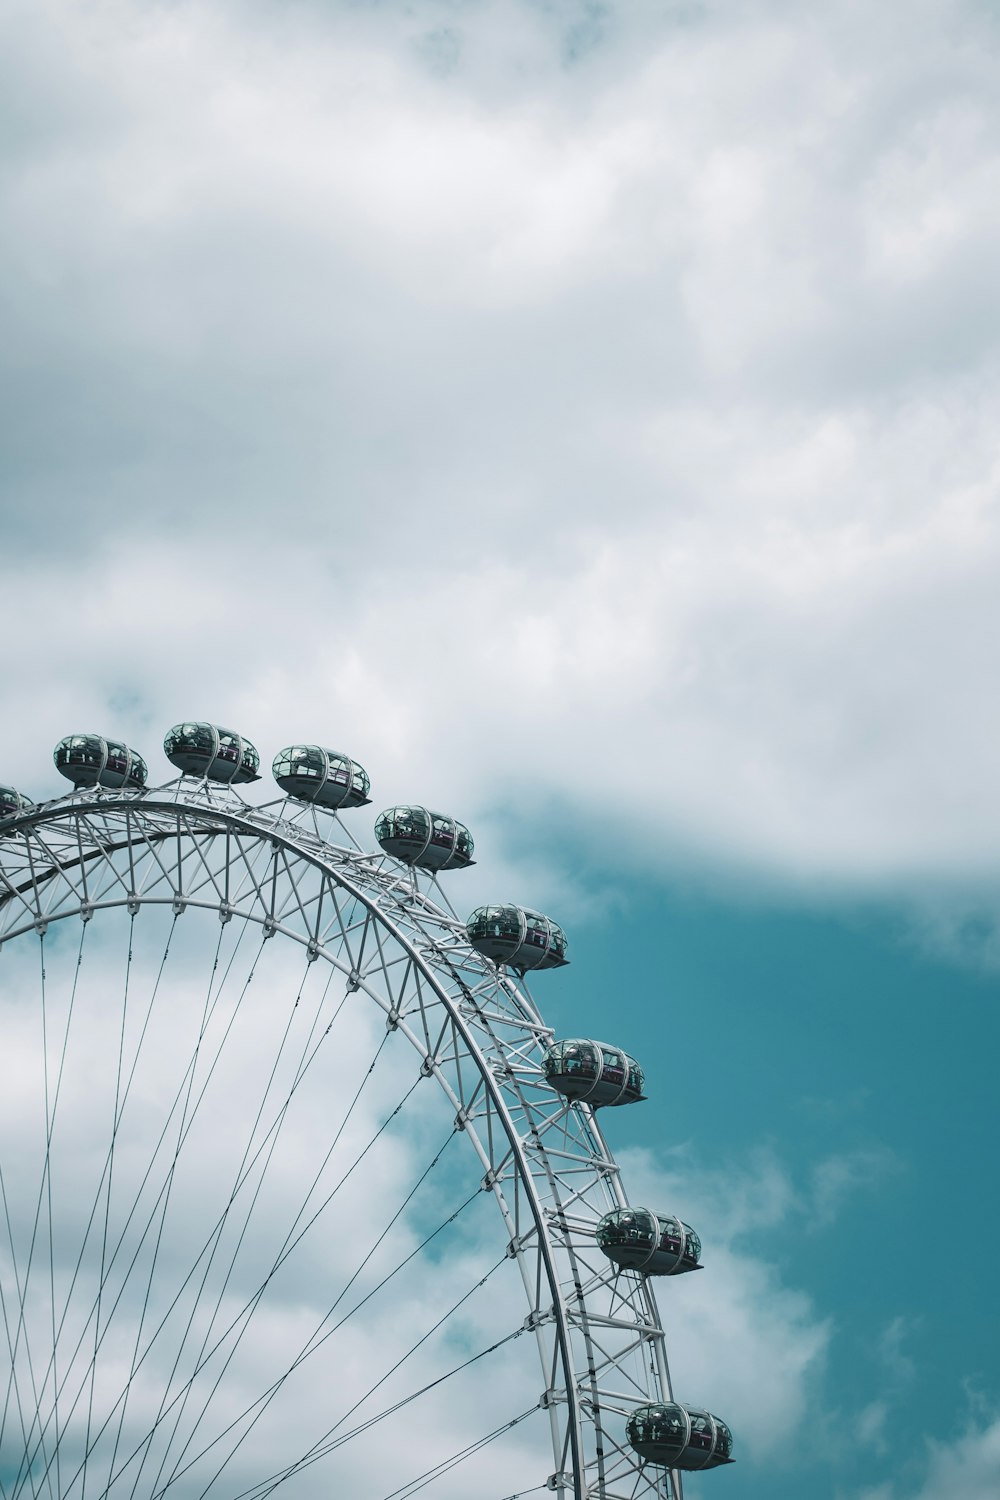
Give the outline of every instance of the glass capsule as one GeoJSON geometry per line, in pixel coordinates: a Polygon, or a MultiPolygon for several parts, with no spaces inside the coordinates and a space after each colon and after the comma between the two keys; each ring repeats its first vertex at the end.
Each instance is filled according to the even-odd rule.
{"type": "Polygon", "coordinates": [[[277,784],[292,797],[333,809],[358,807],[369,803],[370,780],[363,767],[346,756],[317,745],[295,745],[281,750],[273,760],[272,771],[277,784]]]}
{"type": "Polygon", "coordinates": [[[633,1449],[645,1460],[665,1467],[693,1471],[712,1468],[732,1461],[732,1434],[726,1423],[706,1411],[686,1407],[674,1402],[643,1405],[633,1410],[626,1423],[626,1436],[633,1449]]]}
{"type": "Polygon", "coordinates": [[[252,744],[236,733],[212,724],[200,722],[189,722],[174,726],[164,738],[164,751],[169,761],[185,774],[229,784],[247,783],[259,779],[260,756],[252,744]]]}
{"type": "Polygon", "coordinates": [[[440,870],[467,867],[473,863],[474,844],[468,828],[448,816],[415,806],[398,806],[385,810],[375,824],[375,836],[385,852],[405,864],[431,870],[440,870]]]}
{"type": "Polygon", "coordinates": [[[0,820],[16,816],[21,813],[29,810],[35,805],[32,801],[12,787],[6,786],[0,786],[0,820]]]}
{"type": "Polygon", "coordinates": [[[656,1214],[646,1208],[626,1206],[615,1209],[601,1217],[595,1232],[598,1245],[607,1257],[622,1268],[639,1271],[646,1275],[675,1275],[700,1268],[701,1242],[696,1232],[673,1215],[656,1214]]]}
{"type": "Polygon", "coordinates": [[[567,1039],[552,1043],[546,1050],[542,1065],[545,1078],[555,1090],[570,1099],[588,1102],[592,1107],[620,1105],[644,1100],[642,1070],[634,1059],[618,1049],[590,1039],[567,1039]]]}
{"type": "Polygon", "coordinates": [[[142,789],[147,781],[147,767],[142,757],[122,743],[91,734],[78,734],[65,737],[56,747],[53,756],[56,767],[76,788],[99,785],[106,788],[142,789]]]}
{"type": "Polygon", "coordinates": [[[563,930],[549,918],[535,911],[508,904],[479,907],[471,914],[466,925],[469,941],[476,950],[496,963],[507,965],[522,972],[563,966],[568,962],[566,955],[567,941],[563,930]]]}

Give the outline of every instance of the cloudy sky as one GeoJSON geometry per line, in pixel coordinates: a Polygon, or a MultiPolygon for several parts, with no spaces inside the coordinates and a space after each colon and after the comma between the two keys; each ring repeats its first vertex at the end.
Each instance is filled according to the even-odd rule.
{"type": "Polygon", "coordinates": [[[983,1500],[1000,1486],[1000,1391],[992,1303],[995,992],[1000,943],[998,478],[1000,474],[1000,18],[983,0],[664,3],[573,0],[230,0],[8,0],[0,6],[3,752],[0,775],[37,799],[56,793],[49,749],[67,731],[121,733],[164,779],[161,733],[178,719],[203,716],[244,731],[268,759],[291,740],[317,740],[353,753],[371,772],[376,807],[402,799],[444,806],[473,827],[481,861],[454,900],[508,895],[550,910],[569,930],[574,964],[537,993],[562,1031],[612,1032],[647,1064],[652,1102],[615,1120],[612,1138],[644,1195],[669,1194],[702,1231],[710,1271],[677,1288],[676,1385],[734,1423],[741,1463],[696,1488],[767,1500],[983,1500]]]}

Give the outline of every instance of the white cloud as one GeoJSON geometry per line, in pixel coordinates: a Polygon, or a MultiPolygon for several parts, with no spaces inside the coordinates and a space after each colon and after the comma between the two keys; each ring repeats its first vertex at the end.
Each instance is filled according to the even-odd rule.
{"type": "Polygon", "coordinates": [[[882,1332],[878,1345],[878,1354],[882,1361],[892,1387],[897,1391],[911,1383],[917,1371],[916,1361],[904,1351],[903,1346],[905,1340],[913,1330],[909,1321],[901,1316],[896,1316],[890,1321],[882,1332]]]}
{"type": "MultiPolygon", "coordinates": [[[[818,1229],[824,1228],[834,1221],[846,1197],[858,1190],[881,1184],[886,1176],[899,1169],[899,1162],[891,1151],[883,1147],[856,1150],[831,1156],[818,1163],[813,1170],[811,1189],[811,1223],[818,1229]]],[[[898,1341],[902,1331],[901,1325],[894,1333],[887,1333],[887,1352],[898,1341]]]]}
{"type": "MultiPolygon", "coordinates": [[[[952,1500],[994,1500],[1000,1486],[1000,1418],[980,1423],[972,1422],[962,1434],[950,1442],[928,1438],[925,1480],[917,1485],[890,1483],[857,1493],[856,1500],[934,1500],[937,1496],[946,1495],[952,1500]]],[[[855,1500],[844,1495],[843,1500],[855,1500]]]]}
{"type": "Polygon", "coordinates": [[[874,1400],[866,1405],[857,1416],[856,1427],[858,1440],[861,1444],[872,1447],[882,1455],[889,1450],[885,1436],[885,1432],[889,1411],[889,1404],[882,1400],[874,1400]]]}
{"type": "Polygon", "coordinates": [[[892,18],[862,18],[846,3],[812,18],[766,4],[690,19],[491,6],[464,17],[442,8],[147,7],[113,2],[8,13],[10,149],[0,191],[12,316],[6,351],[9,539],[24,551],[19,583],[3,599],[5,640],[26,639],[5,679],[5,717],[38,737],[6,746],[3,773],[37,790],[48,738],[96,716],[157,733],[195,699],[266,742],[311,732],[404,774],[399,790],[479,813],[557,795],[631,859],[746,867],[803,890],[956,885],[960,914],[995,874],[1000,814],[990,753],[1000,722],[983,684],[997,672],[997,371],[992,356],[999,110],[982,52],[993,23],[975,6],[928,3],[901,47],[892,18]]]}

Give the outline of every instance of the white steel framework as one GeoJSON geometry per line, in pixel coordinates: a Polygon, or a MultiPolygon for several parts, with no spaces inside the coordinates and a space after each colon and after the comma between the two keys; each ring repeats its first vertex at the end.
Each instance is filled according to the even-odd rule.
{"type": "MultiPolygon", "coordinates": [[[[507,1257],[516,1262],[528,1305],[524,1326],[537,1344],[543,1387],[526,1392],[546,1412],[554,1459],[540,1484],[568,1500],[633,1500],[654,1496],[682,1500],[680,1473],[643,1465],[624,1439],[625,1418],[636,1404],[672,1399],[663,1333],[651,1284],[641,1273],[617,1270],[595,1245],[594,1228],[604,1212],[626,1203],[616,1163],[589,1105],[568,1102],[549,1088],[540,1069],[544,1048],[553,1038],[524,984],[475,952],[435,878],[406,869],[392,860],[351,846],[339,818],[287,800],[254,808],[232,790],[184,778],[148,792],[84,790],[28,810],[0,827],[0,946],[9,951],[71,918],[88,922],[120,907],[134,917],[151,907],[259,924],[260,937],[298,946],[308,964],[327,965],[340,976],[347,992],[365,997],[380,1010],[387,1031],[406,1038],[418,1054],[417,1076],[436,1079],[500,1212],[507,1257]]],[[[57,1445],[56,1426],[36,1391],[35,1427],[25,1420],[26,1443],[40,1453],[57,1445]]],[[[6,1310],[8,1353],[19,1356],[19,1335],[8,1288],[6,1310]]],[[[21,1491],[0,1473],[5,1500],[21,1491]]]]}

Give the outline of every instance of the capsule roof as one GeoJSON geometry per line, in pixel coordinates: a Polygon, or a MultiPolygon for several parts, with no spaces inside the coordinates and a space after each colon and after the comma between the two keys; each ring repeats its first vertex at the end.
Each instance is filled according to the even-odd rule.
{"type": "Polygon", "coordinates": [[[570,1099],[587,1102],[593,1107],[619,1105],[643,1100],[644,1075],[638,1063],[620,1049],[593,1040],[573,1038],[555,1041],[546,1049],[542,1064],[544,1075],[552,1087],[570,1099]]]}
{"type": "Polygon", "coordinates": [[[184,773],[228,784],[248,783],[259,779],[260,754],[251,743],[235,732],[205,722],[187,722],[174,726],[164,738],[164,751],[168,759],[184,773]]]}
{"type": "Polygon", "coordinates": [[[567,941],[563,930],[546,915],[511,904],[479,907],[469,916],[466,927],[470,943],[479,952],[499,964],[504,964],[521,971],[559,967],[567,964],[566,953],[567,941]]]}
{"type": "Polygon", "coordinates": [[[666,1467],[694,1471],[711,1468],[732,1462],[732,1434],[727,1424],[707,1411],[685,1407],[675,1402],[646,1404],[634,1409],[627,1420],[626,1436],[633,1449],[647,1461],[666,1467]]]}
{"type": "Polygon", "coordinates": [[[122,743],[93,734],[74,734],[66,737],[59,742],[52,755],[57,769],[78,788],[97,785],[108,788],[122,788],[141,789],[146,785],[147,767],[142,757],[122,743]]]}
{"type": "Polygon", "coordinates": [[[33,807],[34,803],[28,798],[10,786],[0,786],[0,820],[15,816],[33,807]]]}
{"type": "Polygon", "coordinates": [[[468,829],[449,816],[416,806],[397,806],[385,810],[374,825],[376,838],[386,853],[408,865],[434,870],[468,867],[473,863],[474,843],[468,829]]]}
{"type": "Polygon", "coordinates": [[[294,745],[281,750],[273,760],[272,771],[277,784],[295,799],[315,803],[332,809],[358,807],[369,803],[370,780],[364,768],[345,755],[317,745],[294,745]]]}

